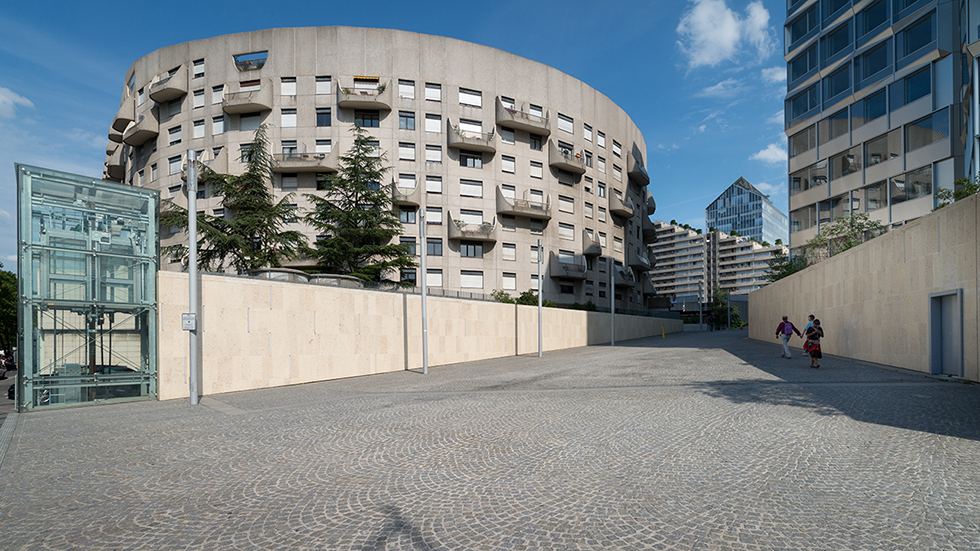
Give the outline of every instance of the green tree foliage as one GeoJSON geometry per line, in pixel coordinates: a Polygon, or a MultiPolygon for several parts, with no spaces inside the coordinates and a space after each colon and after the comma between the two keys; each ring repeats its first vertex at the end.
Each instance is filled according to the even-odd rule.
{"type": "MultiPolygon", "coordinates": [[[[729,292],[715,285],[713,292],[713,297],[711,305],[711,312],[713,316],[715,325],[723,327],[727,325],[729,313],[728,306],[729,296],[729,292]]],[[[731,310],[731,327],[737,327],[741,326],[740,313],[738,307],[732,305],[731,310]]]]}
{"type": "MultiPolygon", "coordinates": [[[[17,276],[12,272],[0,269],[0,349],[7,350],[13,349],[16,345],[17,323],[17,276]]],[[[0,268],[4,268],[2,262],[0,262],[0,268]]]]}
{"type": "Polygon", "coordinates": [[[870,219],[869,215],[865,213],[851,213],[850,216],[838,218],[828,224],[821,225],[820,234],[807,241],[803,246],[806,256],[813,260],[818,261],[828,258],[854,247],[883,233],[885,229],[879,221],[870,219]]]}
{"type": "MultiPolygon", "coordinates": [[[[209,185],[214,194],[222,197],[221,203],[225,210],[225,216],[220,218],[202,213],[197,214],[198,248],[198,265],[201,270],[222,271],[229,265],[242,275],[264,267],[280,267],[283,260],[295,258],[306,241],[304,236],[297,230],[285,230],[286,225],[298,215],[291,203],[293,195],[289,193],[276,202],[272,190],[273,166],[265,124],[255,131],[252,143],[242,151],[242,159],[246,164],[246,170],[240,175],[219,174],[203,166],[199,172],[198,185],[201,190],[209,185]]],[[[187,210],[172,203],[161,214],[161,227],[172,226],[187,230],[187,210]]],[[[187,246],[182,244],[164,248],[164,253],[175,260],[187,255],[187,246]]]]}
{"type": "Polygon", "coordinates": [[[980,183],[976,177],[972,181],[966,178],[962,178],[954,182],[954,189],[943,188],[936,190],[935,197],[939,202],[934,210],[944,207],[952,203],[966,198],[976,193],[980,192],[980,183]]]}
{"type": "MultiPolygon", "coordinates": [[[[516,299],[510,296],[506,291],[500,290],[493,290],[491,294],[496,301],[509,304],[517,304],[531,306],[538,306],[538,294],[533,290],[529,289],[521,293],[516,299]]],[[[541,302],[543,307],[558,307],[557,302],[545,299],[541,302]]]]}
{"type": "Polygon", "coordinates": [[[781,248],[773,252],[772,257],[768,262],[769,272],[766,276],[767,282],[774,282],[789,276],[806,268],[810,264],[805,254],[798,254],[791,258],[786,255],[781,248]]]}
{"type": "Polygon", "coordinates": [[[410,250],[403,245],[390,243],[393,238],[401,234],[402,226],[398,215],[393,209],[390,186],[381,184],[390,168],[384,165],[387,156],[370,143],[374,138],[356,125],[352,130],[354,141],[353,145],[340,159],[340,168],[325,196],[306,194],[313,207],[304,216],[305,221],[322,235],[313,246],[303,249],[306,255],[317,260],[318,267],[325,272],[351,275],[369,281],[398,281],[399,270],[413,268],[417,265],[410,250]],[[394,280],[385,278],[394,274],[394,280]]]}

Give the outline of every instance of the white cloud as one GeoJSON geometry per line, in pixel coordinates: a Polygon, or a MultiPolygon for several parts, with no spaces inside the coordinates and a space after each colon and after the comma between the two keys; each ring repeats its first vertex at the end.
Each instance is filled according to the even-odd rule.
{"type": "Polygon", "coordinates": [[[696,94],[697,97],[722,98],[730,98],[738,94],[743,88],[741,82],[735,79],[730,78],[720,82],[717,84],[704,89],[696,94]]]}
{"type": "Polygon", "coordinates": [[[4,260],[12,262],[16,262],[17,260],[17,255],[6,255],[1,258],[4,260]]]}
{"type": "Polygon", "coordinates": [[[785,120],[784,111],[780,110],[767,119],[766,123],[770,125],[777,125],[782,126],[785,124],[785,120]]]}
{"type": "Polygon", "coordinates": [[[768,145],[767,148],[756,153],[749,157],[749,160],[758,160],[768,164],[774,164],[785,163],[787,159],[787,153],[786,149],[778,144],[773,143],[768,145]]]}
{"type": "Polygon", "coordinates": [[[786,67],[773,67],[771,68],[764,68],[761,72],[762,81],[769,84],[778,84],[786,82],[786,67]]]}
{"type": "Polygon", "coordinates": [[[72,141],[74,141],[90,147],[101,149],[105,147],[108,139],[104,136],[95,134],[95,133],[83,130],[78,128],[75,128],[64,133],[65,137],[72,141]]]}
{"type": "Polygon", "coordinates": [[[18,105],[33,108],[34,104],[26,98],[4,87],[0,87],[0,118],[7,119],[12,119],[15,114],[15,107],[18,105]]]}
{"type": "Polygon", "coordinates": [[[783,185],[778,185],[770,184],[763,182],[761,183],[754,184],[756,188],[763,192],[763,193],[771,196],[774,195],[778,195],[786,191],[786,187],[783,185]]]}
{"type": "Polygon", "coordinates": [[[745,51],[756,54],[760,59],[770,54],[774,47],[773,32],[769,25],[769,13],[760,1],[752,1],[741,16],[728,7],[726,0],[692,0],[693,4],[683,15],[676,29],[681,38],[677,42],[679,49],[687,58],[689,68],[712,67],[722,62],[737,59],[745,51]]]}
{"type": "Polygon", "coordinates": [[[699,132],[701,132],[702,133],[706,131],[706,125],[702,125],[698,128],[699,132]]]}
{"type": "Polygon", "coordinates": [[[13,216],[4,209],[0,209],[0,227],[15,227],[14,224],[13,216]]]}

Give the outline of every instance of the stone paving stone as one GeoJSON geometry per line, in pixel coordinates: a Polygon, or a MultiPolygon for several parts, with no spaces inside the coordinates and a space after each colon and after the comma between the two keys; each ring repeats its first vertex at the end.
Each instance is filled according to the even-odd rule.
{"type": "Polygon", "coordinates": [[[128,403],[21,414],[0,470],[0,531],[6,549],[468,549],[491,550],[614,549],[717,550],[980,549],[980,417],[980,387],[827,356],[820,370],[809,369],[807,359],[781,360],[779,344],[749,341],[741,331],[704,334],[687,333],[604,346],[430,368],[429,376],[407,372],[208,397],[196,408],[180,401],[128,403]]]}

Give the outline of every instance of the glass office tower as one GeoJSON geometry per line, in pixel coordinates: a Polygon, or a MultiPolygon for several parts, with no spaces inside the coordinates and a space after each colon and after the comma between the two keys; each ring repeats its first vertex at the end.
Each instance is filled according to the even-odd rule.
{"type": "Polygon", "coordinates": [[[743,178],[740,177],[705,209],[706,226],[728,234],[735,232],[739,235],[754,239],[762,243],[775,244],[777,239],[786,242],[787,216],[776,208],[768,197],[743,178]]]}

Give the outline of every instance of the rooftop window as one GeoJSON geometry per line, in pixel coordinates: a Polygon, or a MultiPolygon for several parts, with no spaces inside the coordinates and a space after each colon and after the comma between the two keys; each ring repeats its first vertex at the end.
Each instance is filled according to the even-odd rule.
{"type": "Polygon", "coordinates": [[[264,66],[267,60],[268,52],[266,51],[253,53],[234,55],[235,64],[238,70],[243,72],[246,71],[259,70],[264,66]]]}

